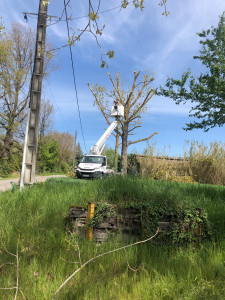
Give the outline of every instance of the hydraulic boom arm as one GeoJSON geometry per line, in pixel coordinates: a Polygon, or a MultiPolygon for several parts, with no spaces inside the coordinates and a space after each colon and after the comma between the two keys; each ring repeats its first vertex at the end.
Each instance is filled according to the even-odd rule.
{"type": "Polygon", "coordinates": [[[111,109],[111,116],[113,116],[117,119],[115,121],[111,123],[111,124],[109,127],[101,137],[94,146],[92,146],[89,154],[96,155],[100,155],[102,152],[104,148],[106,142],[109,137],[114,130],[117,126],[117,121],[119,117],[124,116],[124,107],[118,103],[115,99],[114,104],[111,109]]]}
{"type": "Polygon", "coordinates": [[[102,152],[104,148],[106,142],[109,137],[114,130],[117,126],[117,120],[115,120],[109,127],[97,142],[94,146],[91,147],[90,154],[96,155],[100,155],[102,152]]]}

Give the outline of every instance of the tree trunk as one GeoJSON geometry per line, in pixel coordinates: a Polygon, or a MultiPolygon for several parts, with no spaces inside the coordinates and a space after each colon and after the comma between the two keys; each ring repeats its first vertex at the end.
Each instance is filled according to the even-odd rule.
{"type": "Polygon", "coordinates": [[[118,119],[117,123],[118,121],[117,127],[118,133],[116,134],[116,138],[115,153],[114,166],[115,172],[118,172],[118,156],[119,140],[119,134],[120,126],[120,122],[118,119]]]}
{"type": "Polygon", "coordinates": [[[121,155],[122,167],[122,175],[125,176],[127,175],[127,151],[128,145],[127,141],[128,137],[128,123],[124,123],[123,127],[122,142],[122,151],[121,155]]]}
{"type": "Polygon", "coordinates": [[[10,156],[13,143],[13,131],[10,127],[10,129],[8,129],[5,135],[4,141],[3,144],[3,148],[1,158],[6,159],[8,160],[10,156]]]}

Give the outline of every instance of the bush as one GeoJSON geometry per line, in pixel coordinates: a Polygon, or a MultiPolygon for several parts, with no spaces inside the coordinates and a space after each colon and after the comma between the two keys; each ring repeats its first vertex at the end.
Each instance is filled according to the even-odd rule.
{"type": "Polygon", "coordinates": [[[8,160],[2,159],[0,161],[0,176],[2,177],[6,177],[13,172],[13,168],[14,169],[12,164],[9,163],[8,160]]]}
{"type": "Polygon", "coordinates": [[[61,164],[61,171],[66,174],[69,172],[69,166],[64,160],[61,164]]]}

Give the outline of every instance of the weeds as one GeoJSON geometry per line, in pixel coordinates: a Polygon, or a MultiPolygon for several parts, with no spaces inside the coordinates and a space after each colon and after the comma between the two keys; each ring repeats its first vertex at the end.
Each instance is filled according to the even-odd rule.
{"type": "Polygon", "coordinates": [[[225,145],[221,143],[215,142],[206,147],[203,143],[191,142],[190,145],[186,145],[182,158],[169,159],[164,153],[158,153],[156,157],[154,154],[155,151],[154,146],[148,144],[143,156],[137,156],[140,166],[140,176],[146,178],[158,180],[175,181],[175,182],[198,183],[210,184],[225,185],[225,145]],[[190,150],[186,150],[188,146],[190,150]]]}
{"type": "MultiPolygon", "coordinates": [[[[225,188],[221,186],[167,182],[135,178],[112,177],[104,180],[84,181],[65,178],[61,179],[51,179],[42,184],[37,184],[30,188],[26,188],[21,192],[7,192],[0,194],[0,235],[5,248],[11,253],[17,253],[18,229],[22,233],[18,247],[19,267],[19,291],[18,298],[25,299],[49,299],[70,274],[75,273],[76,267],[71,262],[79,262],[79,253],[67,242],[68,238],[65,224],[70,205],[85,205],[90,201],[97,202],[123,203],[149,201],[163,202],[164,200],[191,207],[201,207],[208,215],[212,228],[213,241],[204,243],[199,249],[188,247],[157,246],[151,243],[140,245],[127,249],[126,255],[122,252],[113,253],[89,264],[73,278],[66,285],[60,292],[60,299],[70,300],[83,299],[197,299],[225,299],[224,281],[225,277],[225,242],[224,238],[225,228],[225,207],[224,203],[225,195],[225,188]],[[127,259],[131,267],[139,271],[135,272],[130,270],[127,259]]],[[[83,263],[88,260],[112,249],[125,246],[113,240],[100,245],[84,240],[79,240],[79,247],[83,263]]],[[[0,287],[15,287],[15,270],[10,265],[2,267],[0,274],[0,287]]],[[[14,263],[14,258],[2,249],[0,249],[1,255],[0,265],[6,263],[14,263]]],[[[13,299],[16,291],[0,290],[0,299],[13,299]]]]}

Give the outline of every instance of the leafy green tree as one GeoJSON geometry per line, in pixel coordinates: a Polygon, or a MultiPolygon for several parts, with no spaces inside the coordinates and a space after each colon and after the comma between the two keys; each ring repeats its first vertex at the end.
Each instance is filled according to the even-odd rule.
{"type": "Polygon", "coordinates": [[[115,167],[114,166],[115,154],[115,150],[110,147],[111,148],[106,148],[104,152],[104,154],[107,158],[107,165],[111,168],[115,167]]]}
{"type": "Polygon", "coordinates": [[[59,152],[59,161],[60,167],[63,162],[64,162],[68,164],[68,165],[72,165],[73,157],[74,156],[73,149],[73,143],[74,137],[68,132],[62,132],[54,131],[49,134],[52,138],[58,142],[59,152]]]}
{"type": "Polygon", "coordinates": [[[189,113],[189,116],[197,118],[198,120],[186,124],[185,130],[200,129],[207,131],[211,128],[218,126],[220,127],[224,125],[225,121],[225,11],[221,16],[217,27],[210,27],[212,28],[196,34],[201,38],[200,43],[202,47],[198,56],[192,57],[199,60],[205,68],[204,73],[201,73],[199,77],[194,77],[189,70],[183,73],[182,78],[178,80],[172,78],[168,78],[165,87],[160,87],[160,91],[156,94],[172,98],[176,104],[185,103],[194,103],[189,113]]]}
{"type": "Polygon", "coordinates": [[[46,136],[43,140],[42,144],[40,148],[40,152],[38,157],[38,161],[37,166],[38,164],[38,168],[41,172],[48,171],[52,172],[58,170],[59,158],[60,157],[59,150],[58,142],[50,137],[51,136],[46,136]]]}
{"type": "Polygon", "coordinates": [[[79,141],[76,146],[75,156],[75,160],[78,161],[80,160],[83,154],[79,141]]]}

